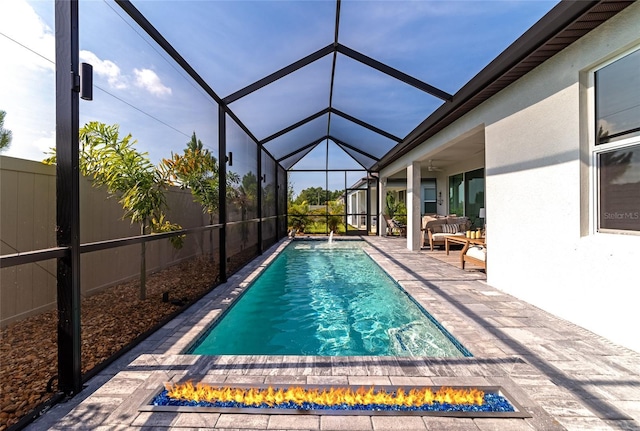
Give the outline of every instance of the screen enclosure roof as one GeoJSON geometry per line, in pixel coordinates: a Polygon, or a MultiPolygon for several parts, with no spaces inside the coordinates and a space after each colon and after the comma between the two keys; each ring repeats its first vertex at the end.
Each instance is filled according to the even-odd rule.
{"type": "Polygon", "coordinates": [[[373,172],[380,169],[532,69],[631,3],[616,1],[543,2],[459,1],[172,1],[117,0],[118,4],[157,41],[190,67],[215,97],[268,153],[286,169],[295,170],[300,161],[312,154],[324,153],[326,157],[314,157],[314,169],[327,169],[331,166],[352,166],[373,172]],[[329,157],[348,158],[349,163],[332,161],[329,157]]]}

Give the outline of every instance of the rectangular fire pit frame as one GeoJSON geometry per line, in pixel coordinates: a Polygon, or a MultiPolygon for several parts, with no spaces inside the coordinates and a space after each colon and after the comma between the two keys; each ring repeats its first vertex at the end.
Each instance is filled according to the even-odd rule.
{"type": "MultiPolygon", "coordinates": [[[[199,413],[257,414],[290,415],[317,415],[340,416],[425,416],[467,418],[529,418],[533,417],[501,386],[471,386],[445,385],[445,387],[455,389],[477,389],[486,393],[499,395],[506,399],[514,408],[513,412],[461,411],[420,411],[366,410],[300,409],[253,407],[240,408],[236,407],[179,406],[155,406],[151,403],[165,388],[163,387],[144,400],[138,411],[143,412],[199,413]]],[[[244,389],[266,389],[270,386],[276,389],[281,389],[285,390],[292,386],[319,390],[336,388],[357,390],[362,387],[393,392],[402,389],[408,392],[413,389],[422,389],[429,388],[435,393],[443,386],[391,385],[314,385],[298,384],[288,385],[276,384],[272,385],[258,384],[208,384],[214,387],[226,387],[244,389]]]]}

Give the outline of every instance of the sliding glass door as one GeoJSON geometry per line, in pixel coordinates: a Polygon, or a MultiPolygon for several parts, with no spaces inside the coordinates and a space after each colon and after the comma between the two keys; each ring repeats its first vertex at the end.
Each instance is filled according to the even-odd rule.
{"type": "Polygon", "coordinates": [[[485,220],[479,219],[480,209],[484,208],[485,198],[484,168],[457,174],[449,177],[449,213],[454,214],[467,216],[472,222],[474,228],[483,226],[485,220]]]}

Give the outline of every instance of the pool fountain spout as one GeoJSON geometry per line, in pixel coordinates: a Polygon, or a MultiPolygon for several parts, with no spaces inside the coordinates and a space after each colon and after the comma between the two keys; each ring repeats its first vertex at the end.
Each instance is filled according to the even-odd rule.
{"type": "Polygon", "coordinates": [[[328,243],[331,244],[332,244],[333,240],[333,231],[330,231],[328,243]]]}

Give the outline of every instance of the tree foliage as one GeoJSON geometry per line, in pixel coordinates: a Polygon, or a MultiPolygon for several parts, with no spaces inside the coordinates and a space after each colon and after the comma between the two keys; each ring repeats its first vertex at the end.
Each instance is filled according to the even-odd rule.
{"type": "Polygon", "coordinates": [[[344,218],[345,208],[343,203],[339,201],[335,200],[329,203],[329,215],[327,220],[329,231],[336,233],[340,224],[344,222],[344,218]]]}
{"type": "Polygon", "coordinates": [[[389,217],[395,220],[400,223],[406,224],[407,220],[407,209],[405,204],[400,201],[396,201],[394,194],[390,191],[388,191],[386,197],[386,212],[389,217]]]}
{"type": "MultiPolygon", "coordinates": [[[[167,220],[164,211],[167,207],[165,193],[169,183],[163,171],[154,165],[148,158],[147,153],[140,153],[135,148],[136,140],[129,134],[120,139],[119,125],[108,125],[98,122],[89,122],[79,130],[80,146],[80,170],[81,174],[92,179],[92,184],[97,187],[104,186],[111,195],[117,197],[124,210],[124,218],[129,218],[131,222],[140,224],[140,234],[165,232],[179,230],[180,226],[167,220]]],[[[146,247],[144,241],[141,246],[140,299],[146,299],[146,247]]],[[[174,247],[181,248],[184,239],[183,235],[170,238],[174,247]]],[[[44,163],[56,163],[55,154],[44,163]]]]}
{"type": "MultiPolygon", "coordinates": [[[[172,154],[171,158],[162,160],[162,168],[169,180],[177,184],[184,189],[190,189],[195,201],[201,205],[204,213],[209,214],[210,218],[210,224],[213,224],[214,216],[218,214],[220,205],[219,198],[219,164],[215,156],[207,149],[203,147],[202,141],[197,138],[194,131],[192,136],[182,154],[172,154]]],[[[239,176],[232,172],[227,172],[227,198],[234,198],[233,186],[239,182],[239,176]]]]}
{"type": "Polygon", "coordinates": [[[218,213],[219,205],[219,195],[218,191],[219,181],[219,168],[217,160],[208,150],[203,148],[202,142],[198,140],[194,131],[191,139],[184,150],[183,154],[172,154],[170,159],[163,159],[162,166],[168,178],[176,183],[182,188],[186,188],[190,190],[195,201],[201,205],[205,213],[209,214],[212,225],[214,215],[218,213]]]}
{"type": "Polygon", "coordinates": [[[309,218],[310,210],[309,204],[305,201],[299,203],[290,203],[288,210],[288,218],[290,227],[296,232],[304,232],[306,226],[309,222],[309,218]]]}
{"type": "Polygon", "coordinates": [[[12,138],[12,132],[9,130],[4,128],[4,123],[6,112],[0,109],[0,152],[7,149],[10,146],[12,138]]]}
{"type": "Polygon", "coordinates": [[[302,190],[295,200],[296,203],[301,203],[305,201],[311,205],[326,205],[328,202],[336,200],[339,197],[345,192],[341,190],[329,191],[321,187],[311,187],[306,189],[302,190]]]}

